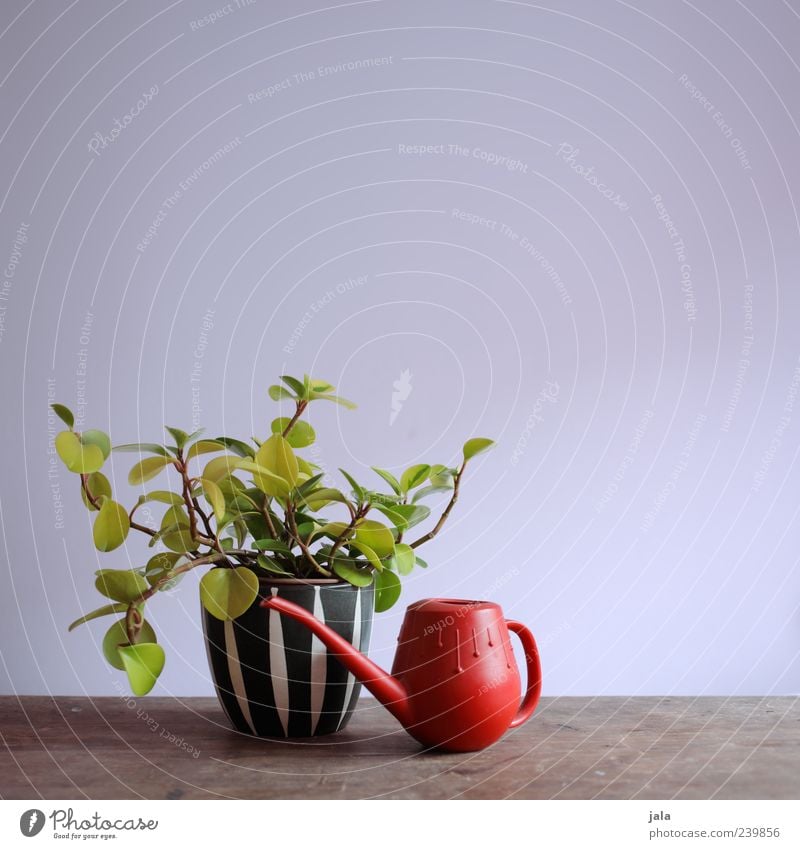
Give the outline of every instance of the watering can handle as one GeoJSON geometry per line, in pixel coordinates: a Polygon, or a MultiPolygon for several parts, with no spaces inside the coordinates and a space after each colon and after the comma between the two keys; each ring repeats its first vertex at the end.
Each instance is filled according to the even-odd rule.
{"type": "Polygon", "coordinates": [[[526,626],[516,621],[506,620],[506,624],[509,630],[517,634],[522,642],[526,660],[527,672],[527,685],[526,692],[521,705],[516,715],[510,724],[510,728],[518,727],[529,719],[534,712],[540,697],[542,680],[539,654],[534,637],[526,626]]]}

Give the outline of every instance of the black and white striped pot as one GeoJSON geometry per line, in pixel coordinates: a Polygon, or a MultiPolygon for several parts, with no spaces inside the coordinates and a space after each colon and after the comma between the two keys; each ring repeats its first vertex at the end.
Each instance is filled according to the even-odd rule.
{"type": "Polygon", "coordinates": [[[276,594],[304,607],[363,652],[368,650],[373,614],[373,586],[360,588],[333,580],[303,581],[274,579],[261,581],[260,596],[246,612],[235,620],[222,622],[202,608],[202,618],[209,663],[218,698],[232,725],[239,731],[261,737],[307,737],[328,734],[344,729],[351,716],[360,692],[360,684],[310,631],[295,620],[260,606],[261,598],[276,594]]]}

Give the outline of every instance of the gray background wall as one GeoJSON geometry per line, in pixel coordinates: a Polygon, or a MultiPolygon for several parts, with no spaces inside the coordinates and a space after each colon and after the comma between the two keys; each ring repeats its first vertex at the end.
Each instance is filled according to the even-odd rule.
{"type": "MultiPolygon", "coordinates": [[[[324,376],[361,405],[356,413],[320,406],[311,417],[320,434],[318,460],[331,469],[455,459],[462,440],[473,435],[494,435],[500,446],[475,464],[451,524],[426,550],[431,569],[406,581],[403,601],[434,595],[495,598],[540,637],[547,694],[799,692],[798,449],[800,370],[797,212],[800,4],[793,2],[451,2],[251,3],[76,0],[69,4],[4,0],[0,24],[2,283],[2,592],[0,688],[5,692],[116,693],[126,684],[98,655],[103,623],[66,635],[67,623],[97,603],[91,573],[101,566],[140,566],[147,550],[139,539],[111,555],[96,554],[74,478],[52,463],[50,400],[78,406],[86,425],[109,429],[117,442],[159,438],[162,424],[263,435],[274,412],[265,389],[281,371],[324,376]],[[391,424],[392,386],[408,369],[412,391],[391,424]]],[[[159,598],[149,611],[169,656],[157,693],[210,694],[193,577],[170,599],[159,598]]],[[[402,603],[376,626],[373,658],[390,664],[402,603]]],[[[130,454],[115,460],[115,485],[125,494],[130,454]]]]}

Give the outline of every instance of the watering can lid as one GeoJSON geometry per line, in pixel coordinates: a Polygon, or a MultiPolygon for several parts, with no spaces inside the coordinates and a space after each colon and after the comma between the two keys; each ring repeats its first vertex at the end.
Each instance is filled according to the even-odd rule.
{"type": "Polygon", "coordinates": [[[408,606],[409,611],[432,613],[439,615],[455,615],[462,616],[468,613],[481,610],[496,610],[500,607],[494,602],[482,600],[432,598],[419,600],[408,606]]]}

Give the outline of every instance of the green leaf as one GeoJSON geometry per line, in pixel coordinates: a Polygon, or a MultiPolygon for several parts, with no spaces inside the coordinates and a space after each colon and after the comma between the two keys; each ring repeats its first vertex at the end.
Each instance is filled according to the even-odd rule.
{"type": "Polygon", "coordinates": [[[257,557],[257,565],[269,573],[281,576],[291,576],[294,574],[288,571],[275,560],[263,554],[259,554],[257,557]]]}
{"type": "Polygon", "coordinates": [[[234,476],[228,476],[216,481],[223,493],[227,502],[232,501],[240,495],[246,488],[245,484],[240,480],[234,476]]]}
{"type": "Polygon", "coordinates": [[[339,577],[355,586],[361,587],[368,586],[373,582],[373,573],[370,569],[357,566],[355,561],[337,557],[333,569],[334,573],[339,577]]]}
{"type": "Polygon", "coordinates": [[[359,502],[363,502],[365,499],[365,489],[359,485],[351,475],[343,469],[338,469],[350,485],[356,498],[359,502]]]}
{"type": "Polygon", "coordinates": [[[215,568],[206,573],[200,581],[201,600],[208,613],[223,621],[233,619],[243,614],[251,606],[258,596],[259,583],[257,575],[247,567],[239,566],[234,569],[222,568],[215,568]]]}
{"type": "Polygon", "coordinates": [[[111,442],[109,436],[101,430],[91,429],[80,433],[80,440],[83,445],[95,445],[100,449],[103,455],[103,460],[107,459],[111,452],[111,442]]]}
{"type": "Polygon", "coordinates": [[[290,376],[281,376],[281,380],[289,386],[300,400],[307,400],[306,389],[304,383],[295,378],[290,376]]]}
{"type": "Polygon", "coordinates": [[[123,647],[119,649],[133,694],[137,696],[143,696],[151,691],[163,669],[165,662],[165,654],[163,648],[155,643],[139,643],[135,645],[123,647]]]}
{"type": "Polygon", "coordinates": [[[145,577],[151,587],[157,585],[161,580],[168,579],[159,587],[159,591],[167,591],[175,587],[183,577],[185,573],[172,576],[173,569],[191,561],[185,555],[175,552],[161,552],[151,557],[145,567],[145,577]]]}
{"type": "Polygon", "coordinates": [[[221,443],[229,450],[240,457],[252,459],[255,455],[255,451],[251,446],[244,442],[234,438],[219,436],[214,440],[221,443]]]}
{"type": "Polygon", "coordinates": [[[329,536],[333,539],[335,539],[342,535],[350,527],[345,522],[331,522],[322,525],[317,530],[315,535],[325,535],[329,536]]]}
{"type": "Polygon", "coordinates": [[[272,497],[278,497],[285,498],[289,494],[291,487],[287,481],[259,464],[258,462],[245,459],[239,460],[239,468],[243,471],[249,471],[252,475],[257,488],[263,493],[272,497]]]}
{"type": "Polygon", "coordinates": [[[189,518],[183,504],[171,506],[164,512],[160,526],[162,530],[174,524],[189,525],[189,518]]]}
{"type": "MultiPolygon", "coordinates": [[[[271,532],[266,522],[261,514],[252,512],[243,514],[234,521],[234,526],[237,530],[237,537],[239,534],[239,527],[244,524],[244,530],[243,539],[249,533],[255,539],[259,539],[268,538],[271,532]],[[241,525],[236,524],[241,522],[241,525]]],[[[243,540],[236,546],[242,548],[243,540]]]]}
{"type": "Polygon", "coordinates": [[[428,518],[430,514],[430,508],[424,505],[413,505],[397,505],[396,509],[406,518],[409,528],[413,527],[428,518]]]}
{"type": "Polygon", "coordinates": [[[415,554],[415,563],[422,568],[428,569],[428,563],[422,558],[418,555],[415,554]]]}
{"type": "Polygon", "coordinates": [[[356,526],[355,539],[375,551],[379,558],[389,557],[393,554],[395,545],[393,532],[382,523],[372,520],[362,519],[356,526]]]}
{"type": "Polygon", "coordinates": [[[112,450],[120,452],[140,453],[151,453],[167,457],[171,456],[164,446],[153,443],[131,443],[114,446],[112,450]]]}
{"type": "Polygon", "coordinates": [[[126,539],[131,526],[127,511],[118,503],[107,497],[103,502],[93,525],[93,540],[96,547],[99,551],[108,552],[118,548],[126,539]]]}
{"type": "Polygon", "coordinates": [[[297,456],[298,467],[300,472],[306,474],[309,478],[313,476],[315,472],[320,470],[320,467],[316,464],[308,462],[304,458],[297,456]]]}
{"type": "Polygon", "coordinates": [[[382,571],[384,566],[376,552],[368,545],[355,539],[350,539],[346,542],[348,546],[358,551],[365,556],[371,565],[378,571],[382,571]]]}
{"type": "Polygon", "coordinates": [[[225,514],[225,499],[222,491],[216,482],[202,477],[200,481],[206,498],[212,507],[215,519],[220,522],[225,514]]]}
{"type": "Polygon", "coordinates": [[[307,544],[310,542],[318,527],[317,523],[313,521],[307,522],[299,522],[297,526],[297,532],[299,537],[307,544]]]}
{"type": "MultiPolygon", "coordinates": [[[[102,503],[103,498],[111,498],[112,490],[110,483],[106,477],[100,472],[94,472],[89,475],[86,482],[89,490],[93,497],[102,503]]],[[[90,502],[85,493],[82,484],[80,490],[82,499],[85,505],[89,510],[94,511],[98,509],[90,502]]]]}
{"type": "Polygon", "coordinates": [[[167,548],[174,552],[181,553],[193,550],[196,546],[190,532],[190,523],[187,513],[181,506],[171,506],[164,514],[160,528],[160,539],[167,548]]]}
{"type": "MultiPolygon", "coordinates": [[[[120,646],[129,644],[125,617],[114,623],[108,630],[103,638],[102,649],[106,660],[115,668],[121,670],[125,669],[119,651],[120,646]]],[[[144,619],[138,636],[141,643],[156,643],[157,639],[152,626],[144,619]]]]}
{"type": "Polygon", "coordinates": [[[169,491],[156,490],[151,492],[144,494],[139,497],[139,502],[144,503],[150,501],[154,501],[167,504],[174,506],[184,506],[184,500],[181,494],[169,491]]]}
{"type": "Polygon", "coordinates": [[[81,474],[87,474],[98,471],[102,467],[104,460],[103,451],[97,446],[92,444],[84,445],[77,434],[72,431],[62,431],[55,437],[55,449],[69,471],[81,474]]]}
{"type": "Polygon", "coordinates": [[[466,461],[490,448],[495,444],[493,440],[485,438],[472,438],[465,443],[463,447],[463,452],[464,460],[466,461]]]}
{"type": "Polygon", "coordinates": [[[128,475],[128,482],[132,485],[138,485],[155,477],[171,462],[170,458],[159,456],[144,458],[133,466],[128,475]]]}
{"type": "Polygon", "coordinates": [[[400,495],[402,492],[400,484],[396,477],[386,470],[376,467],[371,467],[377,474],[387,482],[394,492],[395,494],[400,495]]]}
{"type": "Polygon", "coordinates": [[[288,555],[291,554],[291,548],[281,541],[269,538],[264,538],[262,539],[254,540],[251,547],[261,550],[270,551],[288,555]]]}
{"type": "Polygon", "coordinates": [[[203,454],[224,450],[226,446],[221,442],[217,440],[199,440],[190,446],[186,454],[186,458],[187,462],[193,458],[203,454]]]}
{"type": "Polygon", "coordinates": [[[68,629],[69,633],[79,625],[100,617],[117,613],[127,613],[127,604],[121,603],[112,603],[99,608],[79,618],[70,624],[68,629]]]}
{"type": "Polygon", "coordinates": [[[236,536],[237,548],[243,548],[248,532],[248,527],[242,519],[236,519],[233,523],[236,536]]]}
{"type": "Polygon", "coordinates": [[[356,404],[346,399],[336,395],[311,391],[309,394],[309,400],[329,400],[342,406],[350,410],[353,410],[357,408],[356,404]]]}
{"type": "Polygon", "coordinates": [[[55,414],[71,429],[74,427],[74,416],[71,410],[65,406],[57,403],[54,403],[50,405],[55,414]]]}
{"type": "Polygon", "coordinates": [[[310,523],[315,525],[324,524],[327,520],[320,517],[316,517],[311,514],[302,511],[298,509],[299,510],[295,510],[295,518],[299,526],[304,523],[310,523]]]}
{"type": "Polygon", "coordinates": [[[297,488],[298,495],[303,496],[312,493],[317,485],[325,475],[325,472],[320,472],[303,481],[297,488]]]}
{"type": "Polygon", "coordinates": [[[407,575],[412,571],[415,564],[415,554],[411,546],[404,543],[400,543],[395,546],[395,553],[389,564],[389,567],[396,570],[400,575],[407,575]]]}
{"type": "Polygon", "coordinates": [[[400,481],[400,486],[403,493],[405,493],[419,485],[426,480],[430,471],[430,466],[427,464],[418,464],[410,467],[403,472],[400,481]]]}
{"type": "Polygon", "coordinates": [[[435,494],[447,492],[452,492],[452,486],[427,486],[417,490],[411,501],[414,503],[435,494]]]}
{"type": "Polygon", "coordinates": [[[238,457],[226,454],[220,457],[216,457],[208,462],[203,470],[202,477],[206,479],[212,480],[216,483],[220,483],[221,479],[226,477],[234,473],[239,468],[238,464],[242,461],[238,457]]]}
{"type": "MultiPolygon", "coordinates": [[[[305,420],[298,420],[294,424],[289,432],[285,437],[291,447],[296,448],[301,448],[306,447],[314,443],[316,436],[314,429],[305,420]]],[[[271,430],[273,434],[282,434],[291,421],[290,417],[281,417],[273,420],[271,424],[271,430]]]]}
{"type": "MultiPolygon", "coordinates": [[[[274,434],[262,444],[256,454],[255,462],[293,487],[297,484],[299,477],[299,468],[297,459],[288,441],[279,434],[274,434]]],[[[278,493],[271,493],[266,489],[267,494],[280,494],[278,493]]]]}
{"type": "Polygon", "coordinates": [[[400,530],[406,530],[418,524],[426,519],[430,514],[430,508],[424,505],[402,504],[396,504],[389,507],[376,506],[378,509],[394,522],[395,526],[400,530]],[[400,523],[396,520],[400,517],[400,523]]]}
{"type": "Polygon", "coordinates": [[[173,552],[182,553],[193,551],[197,545],[192,538],[188,525],[174,525],[167,531],[162,531],[160,538],[164,545],[173,552]]]}
{"type": "Polygon", "coordinates": [[[307,373],[304,377],[304,385],[314,392],[321,392],[325,393],[332,392],[335,387],[327,381],[311,378],[307,373]]]}
{"type": "Polygon", "coordinates": [[[115,601],[127,603],[135,601],[141,594],[149,589],[148,581],[137,571],[133,570],[101,569],[96,572],[95,588],[103,595],[115,601]]]}
{"type": "Polygon", "coordinates": [[[271,385],[268,390],[269,397],[274,401],[278,401],[282,399],[294,399],[295,397],[293,394],[283,387],[279,385],[271,385]]]}
{"type": "Polygon", "coordinates": [[[408,527],[408,523],[402,514],[395,512],[394,507],[397,505],[392,505],[376,504],[376,508],[390,520],[393,532],[404,532],[408,527]]]}
{"type": "MultiPolygon", "coordinates": [[[[230,495],[231,507],[235,510],[242,512],[246,512],[252,509],[259,511],[264,504],[266,499],[263,493],[255,487],[247,488],[243,487],[241,490],[231,491],[230,495]]],[[[229,478],[219,484],[225,493],[223,484],[227,484],[227,482],[235,479],[229,478]]]]}
{"type": "Polygon", "coordinates": [[[376,612],[383,612],[389,609],[396,603],[400,596],[402,588],[400,580],[395,573],[389,570],[386,570],[375,575],[375,585],[374,608],[376,612]]]}
{"type": "Polygon", "coordinates": [[[453,488],[453,478],[451,470],[442,464],[431,465],[428,479],[433,486],[449,488],[453,488]]]}
{"type": "Polygon", "coordinates": [[[181,429],[165,426],[165,428],[175,440],[176,447],[181,450],[190,438],[190,435],[181,429]]]}
{"type": "Polygon", "coordinates": [[[403,503],[403,496],[392,493],[380,493],[369,490],[364,492],[370,505],[376,506],[383,505],[391,508],[395,505],[403,503]]]}
{"type": "Polygon", "coordinates": [[[320,488],[301,498],[302,503],[312,511],[316,511],[330,503],[335,502],[347,504],[348,500],[344,494],[339,490],[332,488],[320,488]]]}

